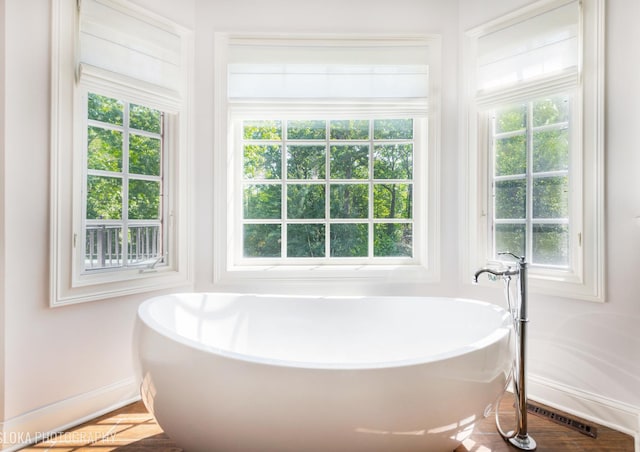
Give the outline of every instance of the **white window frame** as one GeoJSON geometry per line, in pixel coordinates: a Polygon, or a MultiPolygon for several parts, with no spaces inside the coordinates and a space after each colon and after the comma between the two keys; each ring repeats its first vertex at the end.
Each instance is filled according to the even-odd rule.
{"type": "MultiPolygon", "coordinates": [[[[328,255],[322,258],[293,258],[289,257],[273,258],[248,258],[243,256],[243,247],[242,238],[229,244],[237,267],[285,265],[300,266],[310,265],[317,266],[372,265],[419,265],[426,257],[424,242],[427,230],[423,221],[426,205],[416,202],[416,198],[422,199],[426,194],[425,184],[427,163],[426,158],[427,118],[411,117],[414,123],[413,156],[413,177],[410,181],[413,187],[412,217],[408,219],[399,219],[398,223],[411,223],[413,227],[413,256],[406,257],[332,257],[328,255]]],[[[229,157],[233,162],[233,174],[229,175],[233,182],[233,212],[242,210],[242,197],[234,195],[242,192],[242,178],[234,176],[242,173],[242,148],[242,120],[259,119],[252,114],[234,113],[232,110],[232,134],[234,138],[233,153],[229,157]]],[[[332,119],[353,119],[373,121],[375,119],[395,119],[401,117],[396,113],[390,113],[386,115],[378,110],[372,117],[371,112],[363,111],[355,117],[346,117],[336,114],[330,117],[311,116],[303,118],[290,112],[297,119],[315,119],[326,120],[328,125],[332,119]]],[[[371,213],[366,219],[337,219],[328,217],[310,222],[326,224],[328,232],[330,224],[344,223],[373,225],[379,222],[390,223],[394,219],[375,219],[371,213]]],[[[348,182],[372,187],[374,183],[372,168],[373,162],[369,161],[369,177],[365,179],[353,179],[348,182]]],[[[230,225],[234,230],[241,231],[243,224],[241,215],[230,215],[230,225]]],[[[328,159],[329,158],[329,137],[325,141],[317,142],[302,141],[303,144],[326,145],[328,159]]],[[[293,220],[281,219],[279,220],[284,225],[301,222],[293,220]]],[[[368,140],[371,152],[375,149],[372,135],[368,140]]],[[[373,199],[371,195],[368,200],[370,214],[373,208],[373,199]]],[[[282,186],[292,184],[283,178],[278,184],[282,186]]],[[[319,183],[325,188],[331,184],[327,179],[319,183]]],[[[284,129],[286,120],[293,119],[285,115],[282,119],[284,129]]],[[[286,248],[286,243],[282,243],[282,248],[286,248]]],[[[282,143],[289,143],[283,139],[282,143]]],[[[283,153],[287,151],[283,146],[283,153]]],[[[384,143],[382,140],[375,143],[384,143]]],[[[373,237],[369,237],[370,243],[373,237]]]]}
{"type": "MultiPolygon", "coordinates": [[[[523,223],[526,227],[525,256],[531,256],[533,236],[531,230],[532,225],[536,223],[551,224],[566,224],[570,226],[569,249],[569,269],[579,269],[582,260],[580,242],[582,227],[582,208],[581,177],[582,157],[581,150],[574,135],[579,135],[580,129],[578,107],[574,101],[574,94],[575,88],[571,86],[568,90],[560,88],[561,91],[554,91],[547,93],[549,97],[568,95],[572,98],[567,128],[569,132],[569,170],[552,171],[556,175],[566,174],[569,179],[569,210],[567,222],[559,222],[554,219],[532,219],[533,193],[534,174],[530,171],[516,177],[525,180],[527,193],[526,213],[523,223]]],[[[480,147],[487,147],[481,151],[487,154],[486,172],[482,184],[493,188],[493,193],[487,190],[486,209],[488,221],[495,226],[495,191],[493,176],[495,154],[492,148],[490,132],[481,144],[480,147]]],[[[563,273],[565,278],[570,279],[575,272],[557,266],[537,264],[529,257],[530,268],[532,272],[551,276],[563,273]]],[[[490,257],[499,252],[514,250],[496,250],[495,239],[495,231],[488,227],[487,248],[487,259],[490,266],[498,266],[502,263],[490,257]]],[[[479,126],[489,131],[491,127],[491,114],[494,108],[486,107],[479,114],[479,126]]],[[[512,103],[530,104],[535,101],[545,97],[545,93],[537,93],[535,98],[517,98],[504,104],[497,104],[496,108],[507,106],[512,103]]],[[[531,133],[532,126],[530,114],[527,114],[527,122],[525,135],[528,141],[532,140],[531,133]]],[[[527,148],[527,158],[530,158],[531,149],[528,143],[527,148]]],[[[507,225],[516,223],[506,219],[507,225]]]]}
{"type": "MultiPolygon", "coordinates": [[[[414,184],[425,204],[425,208],[414,210],[414,227],[425,228],[415,245],[416,255],[410,259],[389,259],[385,264],[346,258],[340,264],[329,261],[317,263],[275,264],[271,262],[239,258],[239,214],[234,210],[241,207],[240,179],[242,159],[236,157],[237,129],[233,127],[242,119],[366,119],[393,117],[416,117],[415,111],[405,106],[399,108],[389,104],[377,106],[339,103],[328,101],[308,105],[298,102],[264,102],[260,105],[230,105],[227,99],[227,57],[230,40],[238,38],[258,39],[267,42],[272,38],[283,39],[282,35],[253,35],[229,33],[215,33],[215,113],[214,132],[216,139],[214,146],[214,265],[212,279],[213,284],[241,283],[248,281],[308,282],[333,280],[342,281],[399,283],[414,282],[425,283],[439,281],[439,145],[440,141],[439,86],[440,36],[422,36],[418,38],[428,41],[431,58],[429,65],[429,111],[426,119],[417,121],[422,129],[419,134],[426,136],[426,143],[417,143],[414,153],[414,184]],[[419,156],[417,146],[427,147],[427,155],[419,156]]],[[[330,38],[345,44],[363,39],[382,40],[415,39],[415,36],[332,36],[330,38]]],[[[322,35],[286,36],[292,40],[328,39],[322,35]]]]}
{"type": "Polygon", "coordinates": [[[467,32],[464,51],[466,82],[465,87],[466,101],[462,134],[466,148],[461,169],[461,180],[466,182],[465,197],[461,213],[461,229],[468,245],[461,248],[462,274],[470,275],[479,268],[501,264],[492,259],[491,238],[491,179],[489,175],[490,140],[485,111],[497,106],[504,106],[517,101],[531,101],[546,96],[574,91],[572,117],[570,129],[572,148],[570,174],[570,235],[571,259],[570,270],[531,266],[529,273],[531,292],[584,300],[601,302],[605,300],[604,148],[604,2],[600,0],[582,0],[581,5],[581,20],[579,34],[580,59],[578,80],[560,75],[524,84],[519,88],[508,89],[501,93],[479,99],[476,95],[474,74],[477,41],[479,37],[567,3],[569,0],[542,0],[467,32]]]}
{"type": "MultiPolygon", "coordinates": [[[[172,186],[168,177],[171,162],[170,155],[175,154],[175,149],[171,149],[165,137],[171,138],[176,131],[175,125],[177,118],[169,113],[159,110],[161,114],[161,131],[157,133],[132,129],[128,123],[129,116],[125,111],[130,111],[130,107],[136,103],[121,99],[115,99],[129,105],[124,112],[122,125],[115,125],[87,119],[82,141],[84,147],[83,158],[83,178],[82,187],[87,187],[88,177],[92,175],[112,177],[111,171],[94,170],[88,168],[88,127],[97,127],[104,130],[114,130],[122,133],[122,170],[116,175],[122,181],[123,199],[123,205],[121,209],[122,218],[115,220],[106,220],[86,219],[87,190],[83,190],[81,205],[83,223],[81,229],[81,234],[75,241],[81,240],[85,246],[86,232],[88,227],[94,224],[111,226],[120,228],[122,237],[120,265],[97,267],[87,267],[84,247],[76,246],[76,253],[75,260],[82,268],[79,274],[84,275],[100,272],[118,272],[135,267],[142,271],[161,269],[167,265],[167,253],[169,242],[165,229],[171,210],[173,192],[164,188],[172,186]],[[127,217],[127,210],[124,206],[128,191],[127,183],[130,179],[158,182],[160,186],[159,200],[160,208],[160,218],[151,220],[132,220],[127,217]],[[147,175],[137,175],[130,172],[128,163],[129,159],[128,154],[129,146],[128,139],[130,135],[143,136],[159,140],[161,144],[160,153],[160,174],[151,176],[147,175]],[[129,263],[130,259],[128,252],[128,228],[137,226],[157,226],[160,234],[159,254],[148,257],[143,262],[129,263]]],[[[79,110],[81,118],[88,118],[88,98],[90,93],[102,95],[84,86],[79,88],[80,98],[79,110]]]]}
{"type": "Polygon", "coordinates": [[[144,9],[115,0],[118,6],[171,30],[182,37],[185,90],[182,102],[169,101],[164,92],[125,76],[88,66],[79,66],[76,60],[78,43],[78,9],[76,0],[54,0],[52,10],[51,183],[50,219],[50,306],[54,307],[176,287],[187,287],[191,285],[191,272],[189,262],[189,229],[187,223],[189,212],[189,168],[187,164],[190,152],[189,129],[189,69],[192,65],[192,39],[191,32],[144,9]],[[167,245],[165,263],[159,266],[131,267],[84,272],[84,216],[83,193],[86,189],[86,138],[88,121],[86,101],[87,91],[163,111],[166,115],[164,144],[167,148],[166,179],[164,191],[167,196],[164,224],[167,245]]]}

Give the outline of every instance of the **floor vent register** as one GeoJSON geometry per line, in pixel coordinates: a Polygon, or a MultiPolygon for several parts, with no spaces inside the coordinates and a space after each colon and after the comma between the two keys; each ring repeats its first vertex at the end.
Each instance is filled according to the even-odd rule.
{"type": "Polygon", "coordinates": [[[549,419],[551,421],[569,428],[573,430],[593,438],[597,438],[597,428],[591,425],[585,423],[578,419],[554,412],[547,409],[531,403],[527,403],[527,411],[535,415],[549,419]]]}

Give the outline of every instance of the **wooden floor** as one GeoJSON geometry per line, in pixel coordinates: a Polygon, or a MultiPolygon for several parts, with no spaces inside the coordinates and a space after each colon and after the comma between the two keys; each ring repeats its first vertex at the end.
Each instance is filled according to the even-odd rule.
{"type": "MultiPolygon", "coordinates": [[[[116,451],[121,452],[178,452],[183,451],[165,435],[141,402],[137,402],[63,433],[57,435],[49,440],[24,449],[22,451],[41,452],[45,451],[58,452],[77,451],[98,452],[116,451]]],[[[574,451],[587,452],[634,452],[633,439],[629,436],[599,425],[579,420],[570,416],[563,418],[564,414],[553,410],[549,410],[559,415],[562,425],[536,414],[528,414],[529,432],[538,444],[537,452],[570,452],[574,451]],[[593,438],[566,426],[573,422],[567,422],[567,418],[581,422],[589,429],[597,432],[597,438],[593,438]]],[[[506,443],[496,431],[493,414],[486,419],[477,424],[471,437],[453,452],[514,452],[518,450],[506,443]]],[[[513,400],[507,396],[502,402],[499,412],[504,413],[502,423],[505,428],[512,425],[513,400]]]]}

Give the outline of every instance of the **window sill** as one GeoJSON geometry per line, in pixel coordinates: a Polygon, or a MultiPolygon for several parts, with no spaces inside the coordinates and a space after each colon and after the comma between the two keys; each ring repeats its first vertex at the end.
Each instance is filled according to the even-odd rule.
{"type": "Polygon", "coordinates": [[[89,275],[79,281],[75,281],[71,287],[53,287],[51,302],[51,307],[56,307],[85,302],[103,300],[130,295],[150,292],[180,287],[190,286],[191,282],[186,273],[168,269],[159,269],[154,272],[141,272],[137,269],[126,272],[108,272],[111,274],[89,275]]]}

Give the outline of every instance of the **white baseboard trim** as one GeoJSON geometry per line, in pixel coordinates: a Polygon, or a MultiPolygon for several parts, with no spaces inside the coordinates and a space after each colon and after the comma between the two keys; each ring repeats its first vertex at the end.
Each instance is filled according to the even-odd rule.
{"type": "Polygon", "coordinates": [[[530,399],[584,419],[616,430],[634,436],[635,444],[635,451],[640,452],[640,407],[627,404],[568,386],[536,375],[529,375],[527,394],[530,399]]]}
{"type": "Polygon", "coordinates": [[[80,395],[71,397],[12,418],[0,423],[0,447],[3,452],[12,452],[34,443],[40,441],[112,411],[134,402],[140,399],[138,383],[137,378],[131,377],[80,395]]]}

